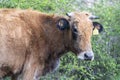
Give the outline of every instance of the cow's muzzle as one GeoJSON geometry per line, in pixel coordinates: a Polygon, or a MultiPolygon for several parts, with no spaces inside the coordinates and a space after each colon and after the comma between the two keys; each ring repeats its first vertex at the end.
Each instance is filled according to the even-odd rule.
{"type": "Polygon", "coordinates": [[[86,51],[82,52],[78,54],[78,58],[82,60],[90,60],[90,61],[94,60],[94,53],[91,51],[86,51]]]}

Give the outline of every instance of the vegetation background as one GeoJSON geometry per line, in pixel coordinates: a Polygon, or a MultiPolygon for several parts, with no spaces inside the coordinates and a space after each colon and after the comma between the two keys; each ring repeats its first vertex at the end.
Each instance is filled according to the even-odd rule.
{"type": "MultiPolygon", "coordinates": [[[[77,57],[70,52],[65,55],[61,58],[61,63],[59,69],[55,72],[42,77],[41,78],[40,80],[120,80],[120,0],[0,0],[0,8],[13,8],[30,9],[37,10],[48,13],[57,13],[55,14],[65,15],[65,13],[73,11],[88,11],[93,13],[94,14],[99,16],[100,18],[98,21],[103,24],[104,28],[104,32],[101,34],[97,36],[93,36],[92,39],[93,50],[95,54],[95,60],[91,62],[81,61],[77,59],[77,57]]],[[[3,80],[10,80],[10,77],[7,77],[3,80]]]]}

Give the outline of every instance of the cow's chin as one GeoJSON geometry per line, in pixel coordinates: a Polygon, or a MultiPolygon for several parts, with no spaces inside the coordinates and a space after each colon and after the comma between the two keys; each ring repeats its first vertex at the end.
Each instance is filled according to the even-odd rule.
{"type": "Polygon", "coordinates": [[[45,68],[43,76],[44,75],[47,73],[53,72],[57,70],[59,68],[60,60],[61,59],[58,59],[54,60],[48,62],[50,63],[47,63],[45,68]]]}

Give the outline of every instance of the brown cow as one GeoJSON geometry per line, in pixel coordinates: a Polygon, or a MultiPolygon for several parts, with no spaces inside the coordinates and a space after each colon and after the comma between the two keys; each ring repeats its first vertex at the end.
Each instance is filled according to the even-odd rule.
{"type": "Polygon", "coordinates": [[[89,19],[91,18],[95,18],[89,14],[85,12],[81,12],[77,13],[78,12],[67,14],[69,17],[60,16],[56,15],[50,15],[31,10],[26,10],[6,9],[1,9],[0,12],[0,77],[8,76],[8,75],[12,76],[12,80],[20,80],[19,77],[20,75],[21,80],[39,80],[40,76],[46,73],[54,70],[58,67],[59,63],[59,58],[65,53],[69,51],[73,51],[78,57],[84,60],[93,60],[94,56],[91,45],[91,41],[92,31],[94,27],[93,26],[92,20],[89,19]]]}

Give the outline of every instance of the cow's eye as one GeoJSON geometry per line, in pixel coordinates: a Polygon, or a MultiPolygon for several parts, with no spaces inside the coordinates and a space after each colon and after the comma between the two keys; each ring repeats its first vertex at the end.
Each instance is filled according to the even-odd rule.
{"type": "Polygon", "coordinates": [[[77,30],[77,23],[74,23],[72,27],[72,31],[75,33],[79,32],[77,30]]]}
{"type": "Polygon", "coordinates": [[[77,27],[73,27],[73,32],[77,33],[78,31],[77,32],[77,27]]]}
{"type": "Polygon", "coordinates": [[[77,24],[75,22],[72,27],[72,36],[74,40],[76,40],[78,35],[77,24]]]}

